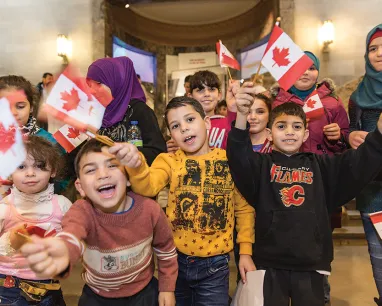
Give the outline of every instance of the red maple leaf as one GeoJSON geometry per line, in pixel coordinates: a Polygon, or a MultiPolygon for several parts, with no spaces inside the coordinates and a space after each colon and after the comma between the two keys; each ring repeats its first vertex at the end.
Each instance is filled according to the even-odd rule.
{"type": "Polygon", "coordinates": [[[273,51],[273,58],[272,58],[275,62],[275,64],[273,66],[277,64],[279,67],[284,66],[288,66],[290,62],[288,58],[287,60],[287,56],[289,56],[289,48],[284,48],[280,51],[281,50],[277,47],[275,47],[275,48],[273,51]]]}
{"type": "Polygon", "coordinates": [[[74,88],[73,87],[69,94],[67,91],[63,92],[61,92],[61,99],[65,101],[63,107],[64,110],[68,111],[68,112],[77,108],[79,104],[80,100],[78,93],[78,91],[74,88]]]}
{"type": "Polygon", "coordinates": [[[67,133],[68,138],[72,138],[72,139],[76,138],[80,135],[80,131],[79,130],[72,127],[69,127],[68,130],[68,135],[67,133]]]}
{"type": "Polygon", "coordinates": [[[5,153],[14,145],[15,141],[15,139],[16,129],[14,125],[11,126],[10,125],[8,130],[7,131],[1,122],[0,125],[0,152],[4,154],[5,153]]]}
{"type": "Polygon", "coordinates": [[[309,99],[306,103],[307,107],[312,108],[313,109],[316,103],[316,101],[312,99],[309,99]]]}

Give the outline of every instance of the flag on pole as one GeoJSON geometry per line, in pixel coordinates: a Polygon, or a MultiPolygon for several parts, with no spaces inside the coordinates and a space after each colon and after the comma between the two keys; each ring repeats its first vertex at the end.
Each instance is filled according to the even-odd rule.
{"type": "Polygon", "coordinates": [[[230,52],[222,43],[220,40],[216,44],[217,53],[219,57],[220,66],[224,68],[227,67],[234,68],[232,69],[240,70],[240,65],[239,63],[230,52]]]}
{"type": "Polygon", "coordinates": [[[314,90],[305,102],[303,108],[307,118],[312,119],[322,116],[324,113],[324,108],[322,103],[319,97],[317,90],[314,90]]]}
{"type": "Polygon", "coordinates": [[[56,119],[64,122],[80,130],[88,130],[86,129],[98,130],[101,126],[104,113],[106,107],[112,100],[111,94],[107,100],[99,101],[93,96],[90,94],[90,90],[87,85],[84,78],[80,78],[78,73],[71,67],[68,67],[59,77],[51,91],[44,106],[48,113],[55,117],[56,119]]]}
{"type": "Polygon", "coordinates": [[[53,134],[53,136],[62,147],[69,153],[72,151],[83,142],[88,139],[88,136],[77,129],[66,124],[53,134]]]}
{"type": "Polygon", "coordinates": [[[10,107],[10,101],[6,98],[2,98],[0,101],[0,151],[0,178],[5,179],[16,170],[17,167],[25,160],[26,156],[26,152],[23,144],[23,140],[22,135],[18,127],[19,126],[16,120],[13,116],[10,107]]]}
{"type": "Polygon", "coordinates": [[[271,35],[262,60],[262,63],[277,81],[284,90],[288,90],[308,68],[312,66],[313,62],[292,40],[281,28],[275,25],[271,35]]]}

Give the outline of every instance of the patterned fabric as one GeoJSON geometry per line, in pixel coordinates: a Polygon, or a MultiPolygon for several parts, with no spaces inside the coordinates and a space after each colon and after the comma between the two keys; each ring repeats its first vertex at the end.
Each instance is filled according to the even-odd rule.
{"type": "Polygon", "coordinates": [[[105,213],[97,209],[84,199],[76,201],[65,217],[62,223],[63,231],[57,235],[64,240],[69,250],[70,258],[70,269],[83,255],[83,265],[85,270],[82,276],[87,285],[100,296],[114,298],[131,296],[141,291],[150,281],[153,277],[155,268],[153,252],[156,256],[158,265],[159,291],[174,291],[178,271],[176,250],[169,226],[163,211],[155,201],[129,192],[128,194],[134,201],[134,205],[131,209],[120,214],[105,213]]]}
{"type": "Polygon", "coordinates": [[[133,110],[129,104],[125,116],[122,120],[122,121],[116,123],[116,124],[106,128],[101,127],[98,131],[98,134],[107,136],[116,142],[124,142],[128,141],[127,133],[129,126],[130,118],[133,113],[133,110]]]}
{"type": "Polygon", "coordinates": [[[26,125],[19,127],[20,130],[24,136],[33,135],[35,135],[40,129],[40,128],[37,123],[37,119],[35,118],[31,115],[28,120],[26,124],[26,125]]]}
{"type": "Polygon", "coordinates": [[[154,196],[170,182],[170,189],[166,213],[172,228],[176,247],[181,252],[188,255],[202,257],[208,257],[228,253],[233,249],[233,230],[235,226],[235,217],[238,234],[237,241],[240,245],[240,254],[252,255],[252,244],[254,240],[254,210],[244,199],[234,185],[229,168],[225,150],[216,148],[210,152],[199,156],[186,156],[182,150],[178,150],[175,154],[165,153],[160,154],[149,168],[141,155],[142,165],[137,169],[126,168],[131,182],[133,191],[146,196],[154,196]]]}

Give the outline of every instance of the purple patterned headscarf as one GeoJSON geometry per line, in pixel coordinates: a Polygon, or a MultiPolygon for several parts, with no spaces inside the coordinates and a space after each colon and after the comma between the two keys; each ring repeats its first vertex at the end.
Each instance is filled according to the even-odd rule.
{"type": "Polygon", "coordinates": [[[121,121],[124,117],[131,99],[137,99],[146,102],[145,95],[139,82],[134,69],[133,62],[127,57],[119,57],[115,58],[106,58],[100,59],[91,64],[88,69],[87,78],[94,80],[94,81],[102,83],[110,88],[114,99],[112,101],[106,108],[102,124],[102,127],[109,127],[121,121]]]}

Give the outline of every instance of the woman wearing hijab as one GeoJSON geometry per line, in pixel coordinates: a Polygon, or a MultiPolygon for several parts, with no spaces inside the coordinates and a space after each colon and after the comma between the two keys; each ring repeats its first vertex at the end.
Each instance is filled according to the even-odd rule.
{"type": "MultiPolygon", "coordinates": [[[[349,104],[350,129],[349,142],[352,147],[356,149],[363,142],[368,132],[375,130],[378,119],[382,111],[382,23],[371,30],[367,35],[366,44],[365,61],[366,73],[357,88],[350,97],[349,104]]],[[[366,237],[368,244],[370,257],[375,281],[379,295],[379,298],[374,299],[377,305],[382,305],[382,243],[369,217],[370,213],[382,211],[382,175],[380,174],[373,182],[368,185],[356,199],[357,210],[360,210],[366,237]]]]}
{"type": "Polygon", "coordinates": [[[138,125],[140,129],[143,142],[143,146],[138,148],[144,155],[149,165],[150,165],[159,153],[166,152],[166,144],[160,131],[156,116],[150,107],[146,106],[146,98],[135,72],[133,62],[127,57],[119,57],[115,58],[105,58],[97,60],[89,66],[87,76],[87,81],[92,93],[95,97],[99,96],[110,95],[114,98],[106,108],[101,128],[97,133],[107,136],[117,142],[128,142],[128,137],[127,132],[131,121],[138,121],[138,125]]]}
{"type": "MultiPolygon", "coordinates": [[[[341,153],[347,149],[347,140],[349,128],[349,122],[348,117],[342,102],[335,92],[335,86],[332,80],[328,79],[324,79],[321,83],[317,83],[320,66],[320,60],[311,52],[305,50],[305,54],[313,61],[313,65],[306,71],[301,76],[287,92],[281,88],[277,88],[270,90],[274,99],[272,106],[273,108],[286,102],[293,102],[303,106],[308,101],[311,94],[316,90],[324,108],[324,115],[310,120],[308,125],[309,133],[309,137],[306,142],[302,145],[301,150],[304,152],[312,152],[318,154],[332,155],[336,153],[341,153]]],[[[331,222],[332,230],[341,226],[341,209],[332,213],[331,222]]],[[[330,304],[330,287],[327,274],[324,280],[325,303],[330,304]]]]}

